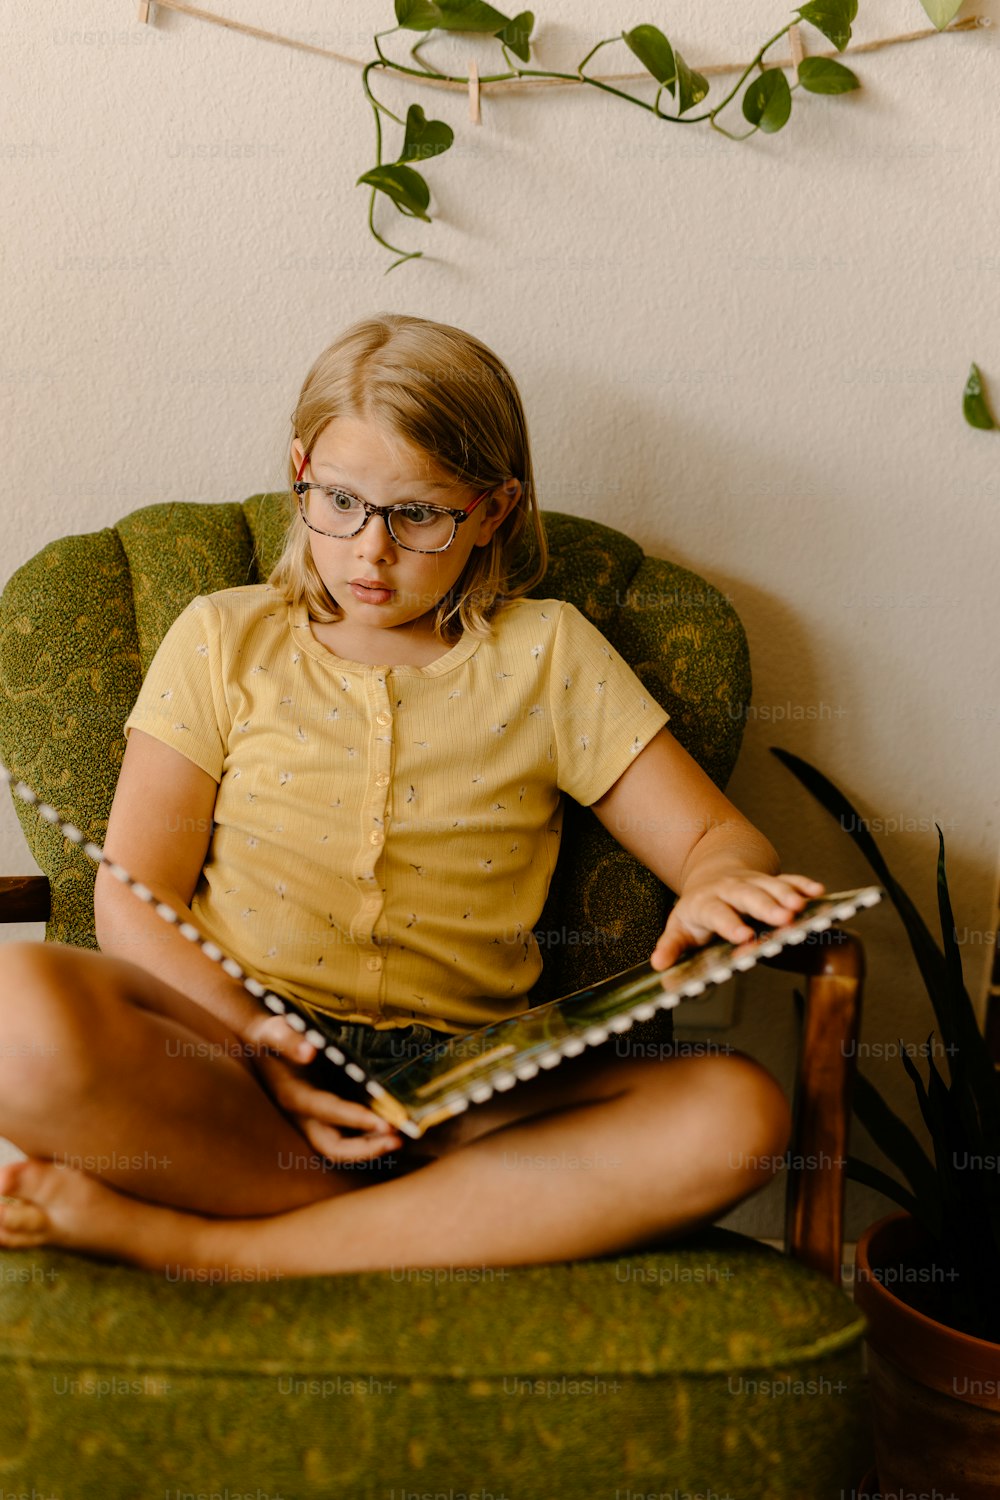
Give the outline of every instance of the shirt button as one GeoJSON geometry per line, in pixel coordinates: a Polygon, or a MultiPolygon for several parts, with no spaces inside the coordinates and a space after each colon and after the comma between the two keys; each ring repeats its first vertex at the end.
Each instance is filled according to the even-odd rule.
{"type": "Polygon", "coordinates": [[[386,711],[381,711],[376,716],[376,723],[382,726],[387,726],[392,722],[390,713],[386,711]]]}
{"type": "Polygon", "coordinates": [[[386,773],[380,773],[375,779],[375,784],[380,787],[384,787],[388,785],[391,777],[386,773]]]}
{"type": "Polygon", "coordinates": [[[374,972],[380,970],[382,965],[381,959],[377,957],[370,957],[367,961],[367,966],[368,970],[374,972]]]}
{"type": "Polygon", "coordinates": [[[383,834],[377,830],[373,830],[370,834],[370,841],[373,845],[377,845],[381,843],[383,839],[383,834]]]}

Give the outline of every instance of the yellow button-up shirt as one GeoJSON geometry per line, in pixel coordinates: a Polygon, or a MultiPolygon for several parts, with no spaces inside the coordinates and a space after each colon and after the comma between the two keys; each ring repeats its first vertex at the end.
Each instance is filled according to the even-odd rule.
{"type": "Polygon", "coordinates": [[[136,727],[177,749],[219,782],[211,842],[190,907],[202,932],[274,992],[341,1019],[392,1027],[415,1021],[450,1032],[465,1031],[520,1012],[542,966],[532,928],[540,916],[559,848],[563,791],[587,806],[607,791],[668,718],[621,657],[572,605],[554,600],[518,600],[500,609],[488,640],[467,634],[428,667],[367,665],[341,659],[314,638],[304,603],[289,607],[275,587],[261,583],[196,597],[168,629],[147,674],[124,733],[136,727]]]}

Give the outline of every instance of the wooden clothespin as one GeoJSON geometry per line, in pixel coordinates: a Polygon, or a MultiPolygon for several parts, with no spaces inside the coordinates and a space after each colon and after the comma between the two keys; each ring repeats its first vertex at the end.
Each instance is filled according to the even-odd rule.
{"type": "Polygon", "coordinates": [[[137,18],[140,23],[150,23],[150,18],[151,0],[139,0],[137,11],[137,18]]]}
{"type": "Polygon", "coordinates": [[[798,69],[805,55],[798,22],[790,26],[789,37],[792,63],[797,77],[798,69]]]}
{"type": "Polygon", "coordinates": [[[470,63],[469,78],[469,118],[472,123],[481,124],[480,103],[480,93],[478,69],[477,62],[473,59],[470,63]]]}

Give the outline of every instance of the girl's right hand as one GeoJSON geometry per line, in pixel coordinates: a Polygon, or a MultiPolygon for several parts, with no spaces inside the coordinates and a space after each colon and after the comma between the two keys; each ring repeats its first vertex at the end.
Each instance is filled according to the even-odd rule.
{"type": "Polygon", "coordinates": [[[301,1068],[315,1057],[317,1050],[279,1016],[261,1016],[253,1019],[243,1030],[243,1038],[253,1046],[251,1065],[265,1090],[316,1150],[332,1162],[372,1159],[403,1145],[399,1132],[367,1106],[345,1100],[327,1090],[314,1087],[303,1078],[301,1068]],[[361,1131],[359,1136],[344,1136],[343,1128],[361,1131]]]}

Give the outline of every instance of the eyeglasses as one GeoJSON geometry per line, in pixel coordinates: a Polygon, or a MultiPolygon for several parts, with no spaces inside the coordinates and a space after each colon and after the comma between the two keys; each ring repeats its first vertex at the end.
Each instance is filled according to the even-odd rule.
{"type": "Polygon", "coordinates": [[[309,460],[308,455],[304,458],[292,489],[297,496],[301,518],[310,529],[323,535],[344,539],[358,535],[375,514],[383,519],[393,540],[404,549],[424,553],[442,552],[452,545],[460,525],[492,491],[488,489],[463,509],[454,509],[418,502],[402,503],[386,507],[377,507],[339,487],[302,481],[301,476],[309,460]]]}

